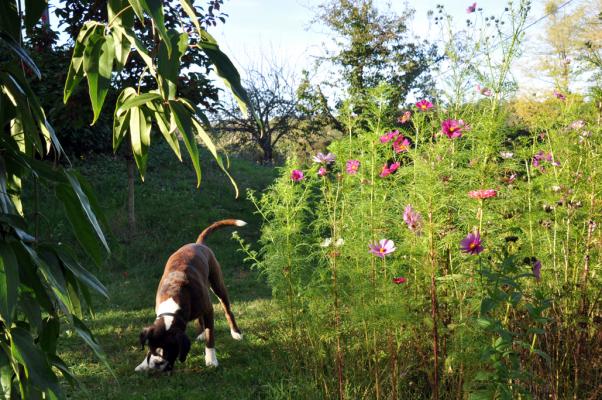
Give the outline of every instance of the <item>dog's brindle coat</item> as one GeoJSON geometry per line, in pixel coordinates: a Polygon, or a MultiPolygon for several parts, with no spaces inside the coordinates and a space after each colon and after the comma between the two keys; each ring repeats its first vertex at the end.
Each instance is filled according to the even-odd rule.
{"type": "Polygon", "coordinates": [[[143,329],[139,336],[142,347],[148,342],[149,351],[141,364],[136,367],[136,371],[151,370],[168,371],[172,369],[176,359],[184,362],[191,346],[190,340],[186,334],[186,326],[189,321],[198,320],[199,339],[206,342],[205,354],[206,366],[218,366],[214,345],[214,318],[213,307],[209,292],[210,287],[219,299],[225,313],[231,332],[232,337],[239,340],[243,337],[231,311],[228,296],[220,266],[213,253],[204,243],[205,238],[216,229],[227,226],[246,226],[244,221],[229,219],[214,223],[202,232],[195,243],[185,245],[171,255],[166,264],[156,295],[156,319],[152,325],[143,329]]]}

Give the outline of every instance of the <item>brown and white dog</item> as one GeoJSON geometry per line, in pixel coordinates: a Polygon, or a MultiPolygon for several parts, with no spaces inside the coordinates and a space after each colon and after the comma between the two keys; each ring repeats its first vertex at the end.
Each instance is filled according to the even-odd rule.
{"type": "Polygon", "coordinates": [[[148,342],[149,350],[144,360],[136,367],[134,371],[145,371],[150,370],[171,371],[177,358],[183,363],[192,345],[186,333],[187,322],[198,320],[199,334],[197,340],[205,340],[205,362],[207,366],[218,366],[214,343],[214,320],[213,307],[209,292],[210,287],[219,299],[225,313],[230,329],[232,338],[242,340],[242,334],[230,309],[230,305],[220,266],[213,253],[204,243],[205,238],[213,231],[222,227],[247,225],[243,220],[226,219],[217,222],[203,230],[195,243],[184,245],[169,257],[157,290],[155,311],[157,316],[153,324],[143,329],[140,335],[140,341],[142,348],[148,342]]]}

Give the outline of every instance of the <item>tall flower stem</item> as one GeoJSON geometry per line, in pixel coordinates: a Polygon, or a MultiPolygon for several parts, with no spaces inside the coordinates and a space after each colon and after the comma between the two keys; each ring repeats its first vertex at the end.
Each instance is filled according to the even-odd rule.
{"type": "Polygon", "coordinates": [[[437,322],[438,324],[438,307],[436,281],[435,279],[436,271],[436,256],[434,246],[432,211],[432,206],[430,203],[428,216],[429,220],[429,259],[431,267],[431,280],[430,285],[431,307],[431,314],[433,326],[432,330],[433,350],[433,400],[439,400],[439,370],[438,347],[439,343],[437,322]]]}

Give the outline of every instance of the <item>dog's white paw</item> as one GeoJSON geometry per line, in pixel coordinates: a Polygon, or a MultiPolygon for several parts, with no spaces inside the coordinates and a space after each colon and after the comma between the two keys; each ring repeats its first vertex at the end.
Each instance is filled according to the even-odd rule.
{"type": "Polygon", "coordinates": [[[204,331],[196,337],[196,341],[205,341],[205,333],[204,331]]]}
{"type": "Polygon", "coordinates": [[[231,330],[231,335],[233,339],[238,340],[242,340],[243,338],[243,334],[239,332],[237,332],[233,330],[231,330]]]}
{"type": "Polygon", "coordinates": [[[205,348],[205,360],[206,366],[211,367],[217,367],[219,364],[216,356],[216,352],[215,348],[205,348]]]}

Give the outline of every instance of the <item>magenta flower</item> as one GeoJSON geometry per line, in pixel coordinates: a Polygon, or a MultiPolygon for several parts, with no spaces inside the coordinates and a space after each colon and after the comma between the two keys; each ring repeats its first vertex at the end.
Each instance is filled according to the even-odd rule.
{"type": "Polygon", "coordinates": [[[395,251],[396,249],[393,241],[388,239],[382,239],[377,243],[369,244],[369,252],[381,258],[383,258],[387,255],[395,251]]]}
{"type": "Polygon", "coordinates": [[[479,231],[475,231],[474,233],[469,233],[460,243],[460,247],[461,251],[465,252],[465,253],[473,255],[477,255],[484,250],[481,244],[481,240],[479,231]]]}
{"type": "Polygon", "coordinates": [[[535,278],[538,282],[541,280],[541,271],[542,265],[540,260],[535,259],[535,260],[532,264],[532,272],[535,278]]]}
{"type": "Polygon", "coordinates": [[[379,138],[380,142],[382,143],[386,143],[397,138],[399,134],[399,132],[398,130],[394,130],[386,133],[379,138]]]}
{"type": "Polygon", "coordinates": [[[448,119],[443,121],[441,127],[444,134],[450,138],[458,138],[462,136],[462,131],[467,130],[468,126],[461,120],[448,119]]]}
{"type": "Polygon", "coordinates": [[[476,2],[474,3],[467,8],[467,13],[469,14],[475,12],[477,7],[477,3],[476,2]]]}
{"type": "Polygon", "coordinates": [[[407,152],[409,149],[410,143],[408,139],[400,135],[395,141],[393,144],[393,148],[396,153],[407,152]]]}
{"type": "Polygon", "coordinates": [[[478,199],[480,200],[497,196],[497,191],[493,189],[478,189],[480,190],[476,190],[468,192],[468,196],[474,199],[478,199]]]}
{"type": "Polygon", "coordinates": [[[404,210],[403,219],[406,224],[410,230],[415,233],[419,233],[421,228],[422,222],[422,218],[420,214],[413,209],[411,205],[407,205],[404,210]]]}
{"type": "Polygon", "coordinates": [[[554,159],[551,152],[548,152],[540,151],[533,157],[532,161],[532,165],[537,168],[541,170],[542,172],[546,169],[542,165],[544,161],[549,163],[554,166],[560,166],[560,163],[554,160],[554,159]]]}
{"type": "Polygon", "coordinates": [[[360,161],[358,160],[348,160],[346,163],[346,172],[349,174],[353,175],[357,173],[360,165],[360,161]]]}
{"type": "Polygon", "coordinates": [[[318,171],[318,175],[321,176],[325,176],[327,173],[327,169],[323,167],[320,167],[318,171]]]}
{"type": "Polygon", "coordinates": [[[300,170],[295,169],[291,171],[291,175],[290,177],[294,182],[298,182],[302,180],[304,177],[304,173],[300,170]]]}
{"type": "Polygon", "coordinates": [[[402,116],[401,115],[398,119],[398,121],[400,124],[404,124],[411,120],[411,115],[412,115],[410,111],[405,111],[402,116]]]}
{"type": "Polygon", "coordinates": [[[316,156],[313,157],[313,161],[317,163],[325,164],[329,164],[335,161],[336,158],[334,154],[330,153],[329,153],[325,155],[323,153],[319,152],[316,156]]]}
{"type": "Polygon", "coordinates": [[[556,90],[554,90],[553,95],[558,99],[563,101],[566,100],[566,96],[562,93],[556,90]]]}
{"type": "Polygon", "coordinates": [[[432,108],[433,108],[433,104],[427,100],[425,99],[423,99],[416,103],[415,104],[417,108],[421,111],[427,111],[432,108]]]}
{"type": "Polygon", "coordinates": [[[394,277],[392,280],[392,282],[398,285],[401,284],[405,283],[407,280],[407,279],[401,276],[397,277],[394,277]]]}
{"type": "Polygon", "coordinates": [[[379,176],[383,178],[393,173],[399,168],[400,164],[400,162],[395,162],[391,164],[385,163],[383,167],[379,176]]]}

